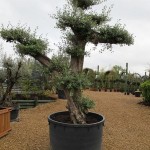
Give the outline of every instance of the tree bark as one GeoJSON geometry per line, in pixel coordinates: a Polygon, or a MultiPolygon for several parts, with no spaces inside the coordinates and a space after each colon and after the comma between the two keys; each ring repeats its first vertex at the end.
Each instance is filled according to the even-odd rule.
{"type": "Polygon", "coordinates": [[[18,64],[18,67],[14,77],[12,75],[12,71],[8,66],[7,71],[7,86],[6,90],[3,94],[2,99],[0,101],[0,105],[7,106],[11,106],[12,104],[10,95],[11,93],[11,91],[13,87],[16,82],[20,77],[19,75],[19,71],[21,67],[21,66],[22,65],[20,61],[18,64]]]}
{"type": "Polygon", "coordinates": [[[7,87],[5,93],[4,93],[0,102],[0,105],[7,106],[7,107],[12,105],[11,99],[10,95],[11,97],[11,91],[15,83],[13,82],[11,82],[7,87]]]}
{"type": "MultiPolygon", "coordinates": [[[[67,107],[70,113],[71,121],[72,119],[73,123],[86,124],[86,120],[85,115],[80,108],[80,106],[79,106],[77,101],[82,99],[82,93],[80,89],[71,91],[72,93],[73,91],[73,96],[70,96],[70,92],[65,89],[64,89],[66,96],[68,100],[67,107]]],[[[82,56],[77,56],[79,57],[71,56],[71,58],[70,67],[73,73],[81,73],[83,68],[84,56],[84,55],[82,56]]],[[[81,41],[78,43],[80,43],[80,47],[83,49],[83,53],[84,53],[85,45],[86,44],[81,41]]]]}
{"type": "Polygon", "coordinates": [[[40,62],[43,66],[48,67],[50,67],[51,64],[51,62],[52,64],[51,59],[44,55],[40,53],[35,54],[37,55],[31,56],[33,57],[40,62]]]}
{"type": "Polygon", "coordinates": [[[73,123],[76,124],[85,124],[86,123],[85,119],[85,115],[79,110],[75,104],[74,100],[73,99],[70,95],[70,92],[66,89],[64,89],[65,94],[68,101],[67,102],[67,108],[70,113],[70,117],[73,123]]]}
{"type": "Polygon", "coordinates": [[[71,56],[71,68],[72,72],[77,73],[81,72],[83,68],[84,57],[77,57],[71,56]]]}
{"type": "Polygon", "coordinates": [[[0,81],[0,103],[1,105],[1,100],[4,94],[4,89],[2,83],[0,81]]]}

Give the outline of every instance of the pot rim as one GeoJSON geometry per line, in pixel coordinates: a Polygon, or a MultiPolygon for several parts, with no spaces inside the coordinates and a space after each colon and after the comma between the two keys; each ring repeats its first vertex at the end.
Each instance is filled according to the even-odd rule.
{"type": "Polygon", "coordinates": [[[51,118],[53,116],[60,113],[66,113],[69,111],[58,111],[60,112],[52,113],[48,118],[49,125],[50,123],[54,123],[56,125],[66,126],[71,127],[83,127],[81,128],[85,127],[100,126],[101,124],[104,125],[105,117],[101,114],[96,113],[92,112],[87,113],[90,114],[97,116],[97,119],[98,117],[102,119],[101,120],[99,119],[101,121],[95,122],[97,123],[83,124],[75,124],[60,122],[55,120],[51,118]]]}

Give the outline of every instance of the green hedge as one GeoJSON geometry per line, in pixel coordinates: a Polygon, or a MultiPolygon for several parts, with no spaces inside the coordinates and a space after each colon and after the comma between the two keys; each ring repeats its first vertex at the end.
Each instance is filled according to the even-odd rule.
{"type": "Polygon", "coordinates": [[[140,89],[142,90],[142,94],[144,98],[144,101],[150,103],[150,80],[148,80],[144,82],[140,85],[140,89]]]}

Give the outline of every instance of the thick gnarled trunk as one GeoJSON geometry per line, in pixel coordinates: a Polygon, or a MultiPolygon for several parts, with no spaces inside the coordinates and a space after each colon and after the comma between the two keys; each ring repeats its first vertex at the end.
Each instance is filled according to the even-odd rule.
{"type": "Polygon", "coordinates": [[[7,86],[6,90],[3,95],[0,101],[0,105],[7,107],[9,106],[9,108],[12,104],[11,97],[11,92],[13,87],[15,83],[13,82],[8,85],[7,86]]]}
{"type": "Polygon", "coordinates": [[[32,56],[33,57],[40,62],[43,66],[47,67],[51,67],[50,66],[52,62],[51,61],[51,59],[50,59],[46,56],[40,53],[37,54],[32,56]]]}
{"type": "Polygon", "coordinates": [[[74,100],[72,96],[70,96],[70,94],[69,90],[65,89],[64,90],[65,94],[68,101],[67,102],[67,108],[70,113],[70,117],[73,123],[76,124],[85,124],[86,123],[85,118],[85,116],[82,112],[76,105],[74,100]]]}
{"type": "Polygon", "coordinates": [[[81,72],[83,68],[83,63],[84,59],[83,55],[82,57],[77,57],[71,56],[71,64],[70,62],[72,72],[76,73],[80,73],[81,72]]]}
{"type": "MultiPolygon", "coordinates": [[[[71,120],[72,120],[74,124],[78,123],[79,124],[85,124],[86,122],[85,114],[83,113],[78,104],[78,100],[79,102],[82,98],[82,93],[80,89],[76,90],[73,90],[72,93],[73,93],[71,97],[68,91],[67,93],[65,89],[65,93],[66,95],[68,100],[67,107],[70,113],[71,120]]],[[[70,69],[71,67],[72,72],[76,74],[77,73],[81,73],[83,68],[84,56],[81,56],[77,57],[71,56],[70,69]]],[[[84,47],[83,45],[82,47],[84,47]]],[[[83,49],[84,51],[84,48],[83,49]]]]}
{"type": "Polygon", "coordinates": [[[9,68],[9,65],[7,65],[7,87],[5,91],[3,89],[3,94],[0,100],[0,105],[8,107],[6,106],[12,106],[11,96],[11,92],[14,85],[20,77],[19,73],[20,67],[21,69],[22,64],[20,61],[18,64],[17,72],[16,70],[14,77],[12,73],[12,68],[9,68]]]}
{"type": "MultiPolygon", "coordinates": [[[[71,91],[72,93],[72,97],[69,92],[65,89],[65,93],[68,100],[67,107],[70,113],[71,120],[72,120],[74,124],[78,123],[79,124],[86,124],[86,119],[85,115],[82,111],[78,103],[82,98],[82,94],[81,89],[79,89],[71,91]]],[[[79,56],[71,56],[70,66],[72,73],[76,74],[81,73],[83,69],[84,55],[85,48],[85,44],[82,40],[78,42],[78,46],[83,50],[83,55],[79,56]]]]}

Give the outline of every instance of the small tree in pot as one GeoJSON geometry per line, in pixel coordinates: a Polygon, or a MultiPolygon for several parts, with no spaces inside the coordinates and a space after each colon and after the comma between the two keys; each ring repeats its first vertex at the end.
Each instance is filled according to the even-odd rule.
{"type": "Polygon", "coordinates": [[[62,12],[60,9],[55,17],[57,20],[57,27],[65,31],[65,41],[63,49],[70,57],[70,64],[62,66],[62,64],[51,60],[50,58],[45,55],[45,51],[47,48],[47,43],[43,39],[37,38],[27,30],[20,28],[2,29],[1,34],[2,38],[9,42],[15,42],[18,52],[24,55],[29,55],[33,57],[46,67],[47,67],[51,70],[55,71],[59,81],[59,86],[64,90],[67,100],[67,108],[69,112],[72,124],[86,124],[87,120],[86,114],[88,108],[94,105],[90,100],[82,96],[82,89],[87,86],[87,82],[85,76],[82,70],[83,70],[84,57],[87,53],[85,48],[87,43],[92,43],[95,45],[102,43],[106,48],[111,50],[112,44],[119,44],[121,45],[126,44],[128,45],[133,44],[133,37],[120,24],[115,24],[114,26],[110,26],[106,23],[111,20],[108,16],[109,10],[103,9],[102,13],[100,14],[90,11],[91,7],[102,2],[101,0],[68,0],[68,6],[67,4],[62,12]],[[61,76],[59,75],[61,72],[61,76]]]}
{"type": "Polygon", "coordinates": [[[2,64],[3,64],[3,68],[0,72],[0,94],[1,92],[0,101],[0,107],[10,107],[11,109],[10,117],[11,121],[15,121],[19,119],[18,117],[19,115],[19,104],[15,102],[16,103],[12,102],[12,90],[14,86],[18,81],[21,76],[20,71],[22,64],[21,60],[13,60],[9,57],[4,57],[2,64]],[[5,84],[5,89],[4,87],[5,84]]]}

